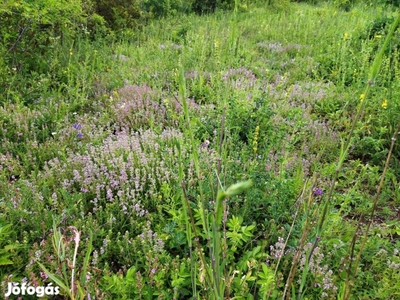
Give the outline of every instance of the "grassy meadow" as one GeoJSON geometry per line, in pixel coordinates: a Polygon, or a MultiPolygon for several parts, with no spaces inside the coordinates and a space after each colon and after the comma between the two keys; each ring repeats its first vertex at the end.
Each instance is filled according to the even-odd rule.
{"type": "MultiPolygon", "coordinates": [[[[5,294],[9,282],[28,283],[33,286],[59,286],[61,294],[47,299],[400,299],[400,147],[396,137],[400,122],[400,33],[397,29],[398,14],[393,7],[360,3],[348,10],[325,4],[283,3],[287,5],[249,4],[203,16],[188,14],[148,21],[140,30],[122,33],[120,39],[108,37],[93,40],[82,35],[68,43],[53,39],[53,50],[44,62],[51,71],[22,73],[23,65],[7,68],[3,62],[0,107],[0,260],[1,294],[5,294]]],[[[22,299],[37,299],[33,295],[22,299]]]]}

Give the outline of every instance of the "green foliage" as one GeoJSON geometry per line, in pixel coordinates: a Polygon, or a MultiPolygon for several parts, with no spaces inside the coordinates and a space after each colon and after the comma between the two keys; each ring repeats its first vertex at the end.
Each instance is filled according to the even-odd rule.
{"type": "Polygon", "coordinates": [[[79,0],[70,1],[66,4],[60,1],[54,0],[42,0],[33,2],[27,1],[7,1],[2,8],[0,12],[2,21],[1,42],[2,51],[6,54],[5,60],[10,70],[14,68],[19,72],[30,72],[34,71],[40,74],[46,72],[46,65],[51,58],[51,53],[59,42],[66,42],[82,31],[81,25],[84,24],[83,12],[79,0]],[[29,49],[38,49],[34,53],[29,49]]]}
{"type": "Polygon", "coordinates": [[[178,13],[189,13],[191,10],[192,1],[182,0],[164,0],[160,1],[156,0],[141,0],[140,3],[141,11],[150,19],[155,18],[175,15],[178,13]]]}
{"type": "Polygon", "coordinates": [[[217,7],[217,4],[220,2],[216,0],[208,0],[204,1],[198,0],[194,0],[192,5],[192,9],[195,13],[202,14],[207,13],[214,12],[217,7]]]}
{"type": "Polygon", "coordinates": [[[255,98],[254,101],[249,101],[241,95],[238,95],[229,102],[229,106],[231,111],[228,115],[227,120],[227,127],[231,131],[232,137],[236,142],[245,144],[251,146],[253,146],[255,131],[258,126],[259,136],[256,138],[262,141],[267,137],[269,137],[271,132],[275,129],[271,122],[271,118],[274,114],[268,103],[268,99],[266,95],[261,95],[255,98]]]}
{"type": "Polygon", "coordinates": [[[398,0],[377,0],[379,1],[374,1],[374,4],[379,5],[392,5],[396,7],[397,5],[397,8],[400,4],[400,1],[398,0]]]}
{"type": "Polygon", "coordinates": [[[241,246],[249,241],[253,234],[251,232],[255,227],[255,225],[243,226],[242,225],[243,219],[242,217],[238,217],[232,216],[232,218],[228,220],[227,224],[228,230],[226,234],[227,237],[230,241],[231,247],[231,251],[236,252],[238,248],[238,245],[240,249],[242,247],[241,246]]]}
{"type": "Polygon", "coordinates": [[[273,9],[275,9],[279,11],[281,10],[285,10],[289,8],[290,6],[290,0],[266,0],[267,4],[273,9]]]}
{"type": "Polygon", "coordinates": [[[0,3],[0,53],[5,58],[0,62],[1,88],[4,92],[0,107],[0,206],[5,225],[0,226],[0,257],[10,264],[0,266],[4,283],[30,278],[30,283],[59,285],[68,298],[94,297],[103,299],[201,299],[280,299],[291,295],[300,299],[344,298],[348,262],[355,262],[357,253],[363,250],[351,295],[360,299],[387,299],[398,293],[399,244],[398,207],[400,202],[399,177],[399,144],[395,146],[380,193],[375,214],[371,215],[384,164],[398,123],[400,87],[398,32],[384,45],[394,14],[391,7],[354,5],[355,1],[305,1],[316,6],[285,1],[107,1],[18,1],[0,3]],[[371,224],[364,249],[355,233],[364,233],[370,220],[371,224]],[[284,289],[292,277],[293,289],[284,289]],[[191,11],[210,15],[180,14],[191,11]],[[221,9],[231,10],[214,14],[210,12],[221,9]],[[367,85],[370,74],[375,82],[367,85]],[[368,85],[368,94],[360,90],[368,85]]]}
{"type": "MultiPolygon", "coordinates": [[[[16,255],[16,251],[19,248],[17,244],[13,243],[10,242],[10,239],[13,232],[11,228],[13,226],[4,222],[0,222],[0,267],[3,268],[8,265],[12,265],[13,263],[12,258],[16,255]]],[[[2,276],[5,274],[1,271],[0,275],[2,276]]]]}
{"type": "Polygon", "coordinates": [[[136,1],[126,0],[98,0],[94,6],[97,14],[103,17],[107,24],[110,28],[116,31],[121,31],[128,28],[135,28],[138,24],[138,20],[141,16],[141,12],[139,6],[139,2],[135,0],[136,1]]]}
{"type": "Polygon", "coordinates": [[[271,289],[271,288],[275,282],[274,275],[273,271],[266,264],[262,264],[262,272],[258,273],[259,279],[257,282],[258,285],[261,285],[260,292],[260,296],[261,294],[264,299],[268,295],[271,289]]]}
{"type": "Polygon", "coordinates": [[[184,296],[188,296],[188,292],[187,287],[190,283],[190,273],[188,272],[187,265],[188,261],[184,261],[179,264],[177,260],[173,260],[170,264],[175,267],[170,270],[170,274],[165,272],[169,269],[164,267],[162,270],[151,269],[149,273],[142,274],[135,266],[128,269],[125,276],[115,274],[105,275],[102,279],[100,283],[106,295],[115,299],[154,299],[154,297],[171,297],[172,293],[174,298],[179,298],[184,296]],[[168,280],[169,276],[172,276],[171,286],[168,285],[168,280]]]}
{"type": "MultiPolygon", "coordinates": [[[[0,68],[1,75],[0,88],[5,91],[4,96],[0,101],[0,103],[20,103],[31,104],[36,103],[55,90],[65,91],[66,87],[78,84],[72,80],[75,74],[70,68],[72,63],[75,59],[74,52],[90,37],[98,36],[106,31],[102,17],[90,12],[90,7],[85,7],[80,0],[69,1],[67,2],[56,0],[27,1],[19,0],[17,1],[7,1],[2,7],[0,14],[2,25],[0,32],[0,52],[3,56],[4,60],[0,68]],[[21,91],[16,94],[16,90],[21,91]]],[[[80,60],[79,55],[75,58],[80,60]]]]}
{"type": "Polygon", "coordinates": [[[393,17],[383,16],[385,17],[380,17],[374,20],[370,25],[367,31],[368,33],[368,38],[373,38],[377,35],[386,35],[389,31],[390,25],[393,23],[394,19],[393,17]]]}
{"type": "Polygon", "coordinates": [[[245,9],[250,1],[232,0],[191,0],[193,1],[192,5],[192,9],[195,13],[200,14],[205,14],[214,12],[217,8],[220,9],[227,9],[232,10],[245,9]]]}
{"type": "Polygon", "coordinates": [[[331,0],[330,3],[331,3],[336,7],[342,9],[346,11],[349,11],[355,4],[360,2],[360,0],[331,0]]]}

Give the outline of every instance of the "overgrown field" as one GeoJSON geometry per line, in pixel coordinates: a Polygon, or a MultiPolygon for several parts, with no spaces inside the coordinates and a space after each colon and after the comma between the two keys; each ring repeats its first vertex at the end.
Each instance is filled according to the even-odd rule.
{"type": "MultiPolygon", "coordinates": [[[[396,137],[400,122],[400,32],[397,28],[398,14],[393,7],[360,3],[347,10],[328,4],[285,3],[286,5],[253,4],[202,16],[187,14],[150,21],[138,30],[121,33],[121,39],[105,35],[97,39],[85,34],[46,41],[46,46],[54,49],[44,57],[28,46],[7,62],[1,62],[0,126],[0,273],[2,295],[6,294],[10,282],[35,286],[58,286],[61,294],[48,299],[400,299],[400,147],[396,137]],[[18,63],[18,56],[33,53],[29,66],[18,63]]],[[[4,49],[5,56],[17,48],[4,49]]],[[[24,300],[38,296],[23,296],[24,300]]]]}

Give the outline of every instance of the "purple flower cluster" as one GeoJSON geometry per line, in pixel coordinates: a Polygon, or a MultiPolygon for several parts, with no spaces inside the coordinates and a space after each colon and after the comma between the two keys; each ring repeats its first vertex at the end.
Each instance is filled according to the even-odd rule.
{"type": "Polygon", "coordinates": [[[247,89],[252,88],[257,80],[256,75],[250,70],[244,67],[240,67],[242,68],[234,69],[230,69],[223,75],[222,80],[226,82],[231,82],[234,88],[239,89],[247,89]]]}
{"type": "Polygon", "coordinates": [[[291,107],[298,107],[304,110],[311,110],[313,105],[325,99],[332,88],[332,86],[328,83],[301,82],[297,82],[291,85],[290,85],[287,77],[280,75],[276,75],[271,82],[266,82],[263,86],[263,91],[268,94],[272,98],[278,100],[284,100],[284,103],[280,103],[279,102],[280,106],[285,105],[289,102],[291,107]]]}
{"type": "Polygon", "coordinates": [[[260,42],[256,45],[260,48],[262,48],[266,49],[271,52],[278,53],[283,53],[292,50],[297,50],[301,48],[301,45],[295,44],[289,44],[285,46],[278,42],[260,42]]]}
{"type": "Polygon", "coordinates": [[[161,44],[160,44],[159,48],[162,50],[166,50],[167,48],[168,47],[173,50],[180,50],[184,47],[180,44],[170,43],[169,45],[161,44]]]}
{"type": "Polygon", "coordinates": [[[323,193],[322,189],[318,188],[314,188],[313,193],[314,197],[319,197],[323,195],[323,193]]]}
{"type": "MultiPolygon", "coordinates": [[[[207,109],[208,106],[206,105],[201,106],[197,103],[195,101],[193,98],[187,98],[186,100],[189,110],[194,110],[198,113],[199,113],[201,109],[207,109]]],[[[170,102],[170,106],[175,113],[180,114],[183,112],[183,107],[182,103],[177,100],[178,99],[173,98],[170,102]]]]}
{"type": "Polygon", "coordinates": [[[77,132],[77,136],[78,138],[82,138],[83,136],[82,131],[81,133],[82,125],[78,123],[74,123],[73,126],[73,127],[77,132]]]}
{"type": "MultiPolygon", "coordinates": [[[[70,153],[65,162],[60,162],[57,158],[45,163],[44,171],[41,175],[41,180],[56,182],[63,188],[70,192],[82,192],[90,195],[94,211],[98,210],[101,203],[111,202],[119,205],[123,214],[130,215],[143,216],[147,214],[145,199],[152,199],[153,195],[157,194],[160,186],[163,182],[167,183],[176,182],[178,177],[175,167],[176,150],[171,141],[183,139],[181,133],[173,130],[166,130],[159,136],[150,130],[133,133],[122,132],[115,136],[107,137],[101,146],[90,146],[85,154],[70,153]]],[[[182,156],[188,155],[183,148],[182,156]]]]}
{"type": "MultiPolygon", "coordinates": [[[[338,288],[335,284],[332,270],[328,269],[328,265],[323,265],[324,255],[320,247],[315,247],[311,258],[308,263],[309,271],[314,281],[314,288],[320,287],[322,291],[321,296],[323,299],[329,297],[333,295],[337,292],[338,288]]],[[[300,269],[304,268],[306,263],[307,256],[309,252],[313,245],[309,243],[305,245],[304,250],[300,262],[300,269]]],[[[301,271],[298,276],[301,277],[301,271]]],[[[302,280],[299,278],[299,282],[302,280]]]]}
{"type": "Polygon", "coordinates": [[[390,255],[387,261],[388,268],[394,270],[398,271],[400,268],[400,252],[396,247],[393,251],[393,255],[390,257],[390,255]]]}
{"type": "Polygon", "coordinates": [[[144,128],[148,128],[152,125],[164,125],[167,121],[166,116],[167,112],[164,106],[154,99],[156,95],[154,91],[146,85],[142,86],[129,85],[124,87],[118,91],[118,99],[113,108],[116,116],[117,124],[125,128],[135,129],[144,128]]]}
{"type": "Polygon", "coordinates": [[[202,72],[199,72],[195,70],[188,72],[185,73],[185,77],[188,79],[197,79],[201,77],[205,79],[205,81],[209,82],[211,79],[211,73],[206,71],[202,72]]]}
{"type": "Polygon", "coordinates": [[[285,248],[285,243],[283,238],[281,237],[279,237],[277,242],[275,244],[270,246],[270,253],[272,258],[274,259],[278,259],[283,257],[285,248]]]}
{"type": "Polygon", "coordinates": [[[286,151],[284,146],[278,151],[272,149],[268,154],[266,161],[265,167],[266,171],[271,173],[278,177],[284,175],[280,172],[295,172],[300,166],[305,177],[310,174],[311,163],[315,160],[315,155],[311,154],[306,156],[308,157],[303,157],[296,153],[290,153],[286,151]]]}
{"type": "Polygon", "coordinates": [[[151,247],[152,247],[154,252],[157,253],[161,253],[164,249],[164,242],[163,240],[159,238],[157,233],[152,231],[149,227],[146,232],[144,232],[139,236],[140,240],[143,244],[145,243],[151,247]]]}

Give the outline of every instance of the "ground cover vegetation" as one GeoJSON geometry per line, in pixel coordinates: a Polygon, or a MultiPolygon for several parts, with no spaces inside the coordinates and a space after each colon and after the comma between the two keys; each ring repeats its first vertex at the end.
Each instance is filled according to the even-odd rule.
{"type": "Polygon", "coordinates": [[[400,295],[400,146],[396,140],[400,119],[400,48],[398,1],[358,1],[354,0],[310,1],[151,1],[9,0],[0,4],[0,125],[0,273],[2,296],[10,282],[27,283],[33,286],[60,286],[60,295],[53,299],[398,299],[400,295]]]}

